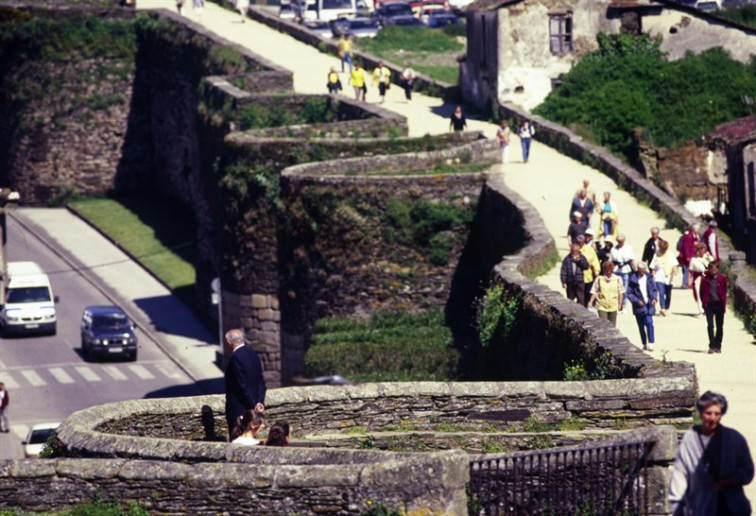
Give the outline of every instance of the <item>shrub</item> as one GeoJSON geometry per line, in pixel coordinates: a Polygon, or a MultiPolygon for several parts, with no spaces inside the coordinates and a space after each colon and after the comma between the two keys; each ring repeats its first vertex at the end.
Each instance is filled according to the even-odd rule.
{"type": "Polygon", "coordinates": [[[307,374],[311,376],[337,374],[358,381],[446,381],[454,378],[458,356],[456,351],[450,347],[452,343],[451,332],[443,326],[443,314],[438,310],[432,310],[416,315],[403,312],[377,312],[369,323],[347,318],[328,318],[317,321],[311,345],[305,357],[305,367],[307,374]]]}
{"type": "Polygon", "coordinates": [[[715,125],[747,115],[747,110],[742,101],[742,94],[756,96],[756,59],[746,64],[733,60],[722,48],[713,48],[696,55],[689,53],[682,59],[669,62],[660,48],[661,39],[623,34],[611,35],[599,34],[597,38],[599,49],[581,58],[564,77],[562,86],[551,93],[535,112],[549,119],[574,128],[579,133],[634,161],[634,132],[639,128],[653,145],[670,147],[701,136],[712,130],[715,125]]]}
{"type": "Polygon", "coordinates": [[[516,324],[520,303],[519,297],[508,297],[505,293],[503,286],[495,285],[486,291],[478,306],[477,325],[479,338],[483,347],[498,346],[511,335],[516,324]]]}
{"type": "Polygon", "coordinates": [[[464,49],[464,45],[460,43],[441,29],[430,29],[420,31],[414,28],[395,26],[388,26],[381,29],[374,38],[363,38],[356,43],[359,47],[371,53],[378,53],[388,50],[396,50],[411,49],[416,52],[442,53],[452,51],[460,51],[464,49]]]}

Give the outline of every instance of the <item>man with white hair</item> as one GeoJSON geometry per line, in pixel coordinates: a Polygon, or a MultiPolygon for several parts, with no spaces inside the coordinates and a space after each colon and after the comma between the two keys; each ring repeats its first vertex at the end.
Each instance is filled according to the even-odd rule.
{"type": "Polygon", "coordinates": [[[266,389],[261,360],[257,353],[245,344],[243,331],[239,329],[231,329],[225,335],[226,347],[231,356],[225,370],[225,385],[226,397],[225,410],[229,433],[231,434],[239,417],[249,410],[254,410],[261,413],[264,411],[264,404],[266,389]]]}
{"type": "MultiPolygon", "coordinates": [[[[628,282],[630,275],[635,269],[635,256],[632,247],[626,243],[626,238],[624,234],[618,234],[616,240],[616,246],[610,251],[610,257],[615,266],[614,273],[618,275],[622,280],[625,290],[628,290],[628,282]]],[[[623,299],[622,308],[620,313],[624,313],[624,309],[626,304],[627,295],[623,299]]]]}
{"type": "Polygon", "coordinates": [[[568,244],[570,247],[573,243],[577,243],[577,237],[584,234],[586,230],[586,226],[583,219],[581,212],[575,211],[572,215],[572,221],[568,227],[567,237],[568,239],[568,244]]]}
{"type": "Polygon", "coordinates": [[[652,227],[650,231],[651,231],[651,236],[645,244],[641,259],[648,264],[650,264],[656,254],[658,246],[660,229],[657,227],[652,227]]]}
{"type": "Polygon", "coordinates": [[[636,270],[631,276],[628,283],[628,288],[626,292],[626,297],[631,303],[639,330],[642,344],[644,350],[653,350],[655,339],[653,317],[655,313],[658,302],[658,290],[652,275],[648,271],[648,267],[646,262],[642,261],[637,264],[636,270]]]}

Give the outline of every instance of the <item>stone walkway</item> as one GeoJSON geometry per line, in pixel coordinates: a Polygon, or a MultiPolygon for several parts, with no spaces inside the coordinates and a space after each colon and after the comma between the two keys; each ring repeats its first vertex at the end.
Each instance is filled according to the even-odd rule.
{"type": "MultiPolygon", "coordinates": [[[[732,311],[728,309],[725,320],[725,336],[722,355],[707,355],[706,319],[695,317],[696,308],[690,290],[674,289],[670,317],[656,317],[656,348],[652,355],[660,360],[693,362],[698,372],[700,393],[711,389],[726,395],[730,404],[724,423],[739,430],[747,437],[752,454],[756,451],[756,345],[732,311]]],[[[571,197],[586,178],[600,197],[602,191],[611,191],[619,207],[620,228],[639,258],[652,226],[664,227],[664,221],[653,211],[637,202],[627,193],[618,189],[616,184],[598,171],[583,165],[534,140],[529,161],[526,165],[520,159],[519,144],[516,140],[511,150],[512,163],[501,168],[507,184],[535,206],[555,240],[561,256],[567,253],[566,231],[571,197]]],[[[294,88],[299,93],[325,93],[326,74],[333,65],[340,69],[340,61],[273,29],[249,20],[242,25],[238,14],[208,2],[201,22],[206,28],[294,72],[294,88]]],[[[384,107],[407,116],[411,136],[447,132],[449,128],[448,118],[454,106],[444,104],[440,99],[414,94],[410,104],[404,100],[403,90],[395,87],[388,91],[384,107]]],[[[640,339],[633,315],[620,315],[618,323],[620,331],[640,347],[640,339]]],[[[175,4],[168,0],[139,0],[139,9],[167,8],[174,9],[175,4]]],[[[467,126],[494,138],[496,125],[471,119],[467,126]]],[[[557,291],[561,289],[557,266],[539,280],[557,291]]],[[[679,235],[676,230],[662,229],[661,237],[675,244],[679,235]]],[[[368,102],[378,102],[377,88],[369,86],[368,102]]],[[[748,489],[749,499],[756,501],[756,483],[752,483],[748,489]]],[[[343,75],[345,93],[352,92],[343,75]]],[[[192,10],[185,11],[190,20],[194,20],[192,10]]]]}

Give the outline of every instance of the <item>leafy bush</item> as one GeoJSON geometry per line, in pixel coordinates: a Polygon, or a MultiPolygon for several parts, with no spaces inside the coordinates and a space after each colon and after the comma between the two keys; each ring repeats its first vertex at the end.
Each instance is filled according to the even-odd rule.
{"type": "Polygon", "coordinates": [[[756,4],[746,4],[741,6],[730,8],[717,12],[717,15],[721,17],[748,27],[756,28],[756,4]]]}
{"type": "Polygon", "coordinates": [[[481,343],[484,348],[498,345],[512,334],[517,321],[517,315],[521,300],[517,297],[507,297],[502,285],[495,285],[486,291],[484,297],[479,301],[477,321],[478,332],[481,343]]]}
{"type": "Polygon", "coordinates": [[[756,97],[756,58],[747,65],[734,60],[721,48],[710,49],[698,55],[689,54],[676,61],[668,61],[660,48],[661,40],[643,36],[599,34],[597,38],[599,49],[583,57],[563,79],[563,84],[549,95],[535,112],[549,119],[574,128],[578,133],[634,160],[634,131],[640,129],[647,140],[658,146],[672,147],[690,139],[695,139],[712,130],[714,125],[748,115],[740,96],[747,94],[756,97]]]}
{"type": "Polygon", "coordinates": [[[456,351],[451,348],[452,340],[450,331],[443,326],[443,314],[438,310],[415,315],[404,312],[377,312],[369,323],[347,318],[329,318],[320,320],[316,323],[312,343],[305,357],[305,367],[307,374],[314,376],[336,374],[358,381],[443,381],[453,379],[458,357],[456,351]]]}

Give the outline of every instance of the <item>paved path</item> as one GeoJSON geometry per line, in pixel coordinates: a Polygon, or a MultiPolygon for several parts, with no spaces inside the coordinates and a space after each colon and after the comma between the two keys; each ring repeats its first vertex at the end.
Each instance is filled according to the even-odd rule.
{"type": "MultiPolygon", "coordinates": [[[[729,309],[725,319],[725,336],[722,355],[707,355],[706,320],[693,317],[696,310],[690,290],[674,289],[671,316],[656,319],[657,344],[653,356],[659,360],[688,361],[696,365],[701,393],[710,389],[726,394],[731,405],[723,423],[736,428],[746,435],[752,452],[756,452],[756,347],[752,338],[743,328],[742,324],[729,309]]],[[[664,222],[655,212],[639,204],[627,193],[618,189],[614,182],[599,172],[562,155],[542,144],[533,142],[529,164],[520,163],[519,143],[515,141],[510,157],[515,161],[502,169],[506,183],[534,205],[538,209],[562,256],[567,253],[566,232],[568,222],[567,217],[572,196],[586,178],[596,192],[611,191],[619,207],[621,231],[627,235],[627,241],[639,256],[652,226],[664,227],[664,222]]],[[[256,22],[239,23],[239,15],[208,2],[201,24],[207,28],[294,72],[294,88],[299,93],[324,93],[327,73],[331,66],[340,67],[339,60],[256,22]]],[[[453,106],[445,105],[440,99],[414,94],[412,102],[406,103],[401,88],[391,88],[384,107],[408,117],[410,135],[417,136],[448,131],[448,118],[453,106]]],[[[641,346],[638,331],[633,315],[624,315],[619,318],[618,327],[634,344],[641,346]]],[[[496,125],[470,119],[469,129],[482,131],[491,137],[495,135],[496,125]]],[[[539,280],[554,289],[561,290],[557,266],[539,280]]],[[[173,3],[166,0],[139,0],[139,8],[173,8],[173,3]]],[[[679,235],[678,231],[662,229],[662,237],[675,244],[679,235]]],[[[367,101],[378,102],[377,88],[370,88],[367,101]]],[[[756,500],[756,489],[753,482],[748,490],[751,501],[756,500]]]]}

